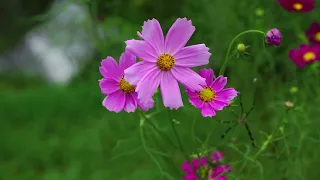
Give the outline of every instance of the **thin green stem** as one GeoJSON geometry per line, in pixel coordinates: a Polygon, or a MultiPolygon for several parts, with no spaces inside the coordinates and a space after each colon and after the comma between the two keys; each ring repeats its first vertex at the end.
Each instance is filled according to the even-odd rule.
{"type": "Polygon", "coordinates": [[[195,173],[196,173],[199,178],[200,178],[199,174],[198,174],[193,165],[188,155],[188,153],[187,155],[184,149],[180,138],[175,126],[174,122],[172,121],[172,117],[170,109],[168,110],[169,120],[171,125],[174,133],[178,142],[180,149],[184,155],[186,160],[188,161],[191,167],[194,172],[195,173]]]}
{"type": "Polygon", "coordinates": [[[145,113],[141,111],[140,113],[143,118],[150,124],[163,139],[169,142],[172,146],[178,150],[179,150],[179,147],[178,147],[171,141],[169,137],[162,133],[161,130],[158,129],[155,124],[153,124],[151,120],[145,116],[147,115],[143,114],[145,113]]]}
{"type": "Polygon", "coordinates": [[[227,54],[224,62],[221,69],[220,70],[219,75],[223,75],[226,68],[226,66],[228,62],[231,50],[231,48],[232,48],[235,41],[241,36],[248,33],[260,33],[264,35],[265,37],[265,33],[263,31],[257,30],[248,30],[244,31],[235,36],[232,40],[228,47],[227,54]]]}
{"type": "Polygon", "coordinates": [[[157,159],[155,158],[149,150],[149,149],[146,144],[144,135],[144,131],[143,127],[144,126],[140,127],[140,135],[142,143],[142,145],[145,151],[149,156],[153,162],[154,162],[161,173],[162,175],[168,177],[169,179],[173,179],[173,177],[171,177],[171,175],[164,171],[161,166],[157,159]]]}

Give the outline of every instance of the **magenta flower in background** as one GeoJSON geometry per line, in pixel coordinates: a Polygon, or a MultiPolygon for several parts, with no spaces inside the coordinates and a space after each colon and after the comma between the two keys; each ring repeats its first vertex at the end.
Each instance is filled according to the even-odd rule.
{"type": "Polygon", "coordinates": [[[294,49],[290,50],[289,55],[289,56],[293,62],[295,62],[297,66],[301,68],[308,64],[309,64],[317,60],[320,60],[320,46],[311,46],[304,44],[300,46],[299,49],[294,49]]]}
{"type": "Polygon", "coordinates": [[[177,82],[179,82],[191,91],[200,91],[203,89],[201,85],[205,85],[205,79],[200,76],[190,68],[208,64],[210,55],[209,50],[204,44],[201,44],[184,47],[194,32],[195,28],[190,21],[185,18],[178,18],[169,30],[165,39],[160,24],[156,19],[149,20],[145,22],[142,28],[142,32],[137,34],[144,40],[130,40],[126,41],[126,49],[142,60],[142,61],[125,70],[125,78],[132,84],[137,85],[136,90],[138,93],[138,98],[143,102],[149,100],[160,85],[160,89],[163,101],[165,107],[174,108],[178,109],[179,107],[183,106],[180,90],[177,82]]]}
{"type": "Polygon", "coordinates": [[[230,101],[234,99],[237,95],[238,92],[233,88],[228,88],[224,89],[224,88],[227,83],[227,78],[223,76],[218,76],[213,82],[214,73],[212,69],[202,69],[198,72],[200,76],[206,79],[206,83],[203,87],[204,89],[200,91],[193,92],[188,89],[186,91],[189,96],[190,96],[189,101],[194,107],[201,109],[201,113],[203,117],[211,117],[216,115],[216,111],[222,110],[225,106],[228,106],[230,101]]]}
{"type": "Polygon", "coordinates": [[[320,23],[317,22],[313,22],[310,26],[306,31],[306,35],[311,43],[313,44],[320,45],[320,23]]]}
{"type": "Polygon", "coordinates": [[[269,30],[266,35],[266,42],[271,45],[279,46],[281,41],[282,36],[280,32],[277,28],[272,28],[274,29],[269,30]]]}
{"type": "Polygon", "coordinates": [[[191,164],[187,161],[185,161],[182,165],[182,169],[186,174],[183,178],[183,180],[198,180],[197,175],[198,174],[203,178],[208,178],[208,180],[227,180],[227,178],[223,175],[227,172],[231,172],[231,169],[229,165],[221,165],[221,164],[220,160],[223,158],[223,154],[220,152],[213,152],[208,159],[207,156],[205,156],[198,158],[194,158],[191,163],[191,164]],[[211,163],[207,163],[210,158],[211,163]],[[212,167],[212,164],[214,164],[214,167],[212,167]]]}
{"type": "Polygon", "coordinates": [[[309,12],[313,10],[315,6],[315,0],[278,0],[278,1],[283,8],[290,12],[309,12]]]}
{"type": "Polygon", "coordinates": [[[136,60],[135,56],[127,52],[126,52],[121,55],[119,65],[118,67],[117,61],[113,58],[109,56],[101,62],[100,72],[104,77],[99,81],[99,85],[102,93],[108,95],[103,101],[102,105],[110,111],[121,112],[123,108],[127,112],[134,112],[138,106],[145,111],[152,107],[153,107],[154,103],[153,99],[149,99],[146,103],[140,103],[137,97],[138,96],[135,90],[136,87],[128,83],[123,76],[124,74],[124,70],[129,67],[135,64],[136,60]]]}

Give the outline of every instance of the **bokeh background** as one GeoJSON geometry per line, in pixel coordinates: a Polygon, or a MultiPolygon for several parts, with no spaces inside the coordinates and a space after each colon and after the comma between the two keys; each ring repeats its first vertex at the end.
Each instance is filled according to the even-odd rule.
{"type": "MultiPolygon", "coordinates": [[[[233,169],[229,179],[318,180],[320,176],[318,168],[320,164],[319,109],[320,98],[319,69],[316,63],[303,69],[298,69],[288,56],[288,51],[308,42],[304,35],[305,31],[313,21],[320,19],[320,4],[318,0],[315,9],[309,13],[287,13],[276,1],[264,0],[248,0],[244,1],[224,0],[80,0],[76,1],[64,0],[1,1],[0,25],[0,180],[146,180],[181,179],[183,175],[179,165],[185,160],[183,156],[159,137],[152,127],[144,125],[145,142],[149,148],[143,146],[140,131],[140,116],[136,113],[129,114],[124,112],[118,114],[107,111],[102,105],[103,98],[97,82],[101,77],[98,70],[102,59],[109,55],[118,59],[125,47],[124,40],[137,38],[136,33],[147,19],[158,18],[165,33],[178,17],[186,17],[192,21],[197,30],[188,44],[206,43],[212,54],[208,67],[213,68],[217,74],[224,60],[227,47],[233,37],[244,30],[255,29],[265,31],[277,27],[283,35],[280,47],[264,46],[263,37],[259,34],[247,34],[236,41],[251,47],[246,50],[250,54],[230,59],[225,75],[229,78],[228,86],[235,88],[241,92],[245,111],[250,109],[254,100],[256,101],[253,112],[247,120],[258,148],[252,148],[245,127],[240,124],[222,141],[221,136],[230,125],[217,122],[223,120],[238,121],[228,110],[233,109],[236,113],[240,113],[239,99],[230,107],[211,118],[202,118],[199,111],[190,105],[183,90],[185,107],[172,112],[186,151],[191,154],[201,147],[192,137],[193,128],[196,136],[203,141],[210,133],[209,145],[225,153],[225,162],[231,164],[233,169]],[[268,146],[259,155],[256,162],[250,160],[267,142],[268,146]],[[289,109],[283,104],[287,101],[293,101],[294,107],[289,109]],[[158,164],[149,156],[148,151],[157,159],[158,164]],[[297,86],[298,92],[289,90],[297,86]],[[273,133],[272,140],[266,140],[273,133]]],[[[154,96],[157,101],[154,109],[146,114],[152,114],[151,120],[175,141],[172,131],[169,127],[167,110],[163,108],[159,93],[154,96]]]]}

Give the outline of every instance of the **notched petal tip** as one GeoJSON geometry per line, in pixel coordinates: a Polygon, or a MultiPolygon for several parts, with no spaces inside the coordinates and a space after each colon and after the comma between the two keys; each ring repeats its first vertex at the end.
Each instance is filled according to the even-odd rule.
{"type": "Polygon", "coordinates": [[[144,39],[143,34],[142,36],[141,32],[137,31],[137,35],[142,39],[144,39]]]}
{"type": "Polygon", "coordinates": [[[101,63],[101,67],[103,67],[105,63],[109,61],[113,61],[116,62],[116,61],[112,56],[108,56],[104,59],[102,59],[100,65],[101,63]]]}

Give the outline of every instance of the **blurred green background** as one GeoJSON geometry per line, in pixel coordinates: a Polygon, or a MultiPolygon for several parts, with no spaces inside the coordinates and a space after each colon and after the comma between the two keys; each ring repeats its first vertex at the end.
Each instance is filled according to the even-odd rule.
{"type": "MultiPolygon", "coordinates": [[[[222,141],[220,137],[230,125],[217,122],[225,120],[238,121],[228,110],[233,109],[236,113],[240,113],[239,98],[235,101],[234,105],[219,113],[214,118],[202,118],[199,111],[190,105],[183,91],[185,107],[173,112],[173,118],[180,122],[177,127],[186,151],[191,154],[197,151],[201,146],[191,138],[193,123],[195,133],[202,141],[211,133],[209,145],[225,153],[225,162],[231,164],[233,171],[228,178],[233,179],[255,180],[260,179],[271,180],[318,180],[320,176],[318,168],[320,164],[319,109],[320,98],[319,71],[317,64],[299,70],[288,57],[288,51],[305,42],[304,32],[314,20],[319,20],[319,0],[316,8],[313,12],[304,14],[286,12],[276,1],[264,0],[249,0],[245,1],[221,0],[85,0],[77,2],[84,4],[89,8],[96,27],[102,27],[106,32],[113,27],[119,28],[119,32],[111,40],[97,39],[95,42],[96,56],[86,64],[82,72],[69,84],[63,87],[48,85],[40,78],[31,78],[18,73],[0,74],[0,180],[144,180],[181,179],[183,175],[180,169],[184,157],[159,137],[152,127],[145,123],[144,130],[147,148],[158,161],[159,165],[151,159],[143,146],[140,131],[140,118],[137,113],[129,114],[123,112],[118,114],[107,111],[102,105],[103,96],[100,92],[98,81],[101,77],[98,70],[102,59],[107,56],[112,56],[118,59],[125,47],[124,40],[137,38],[136,31],[140,31],[144,21],[153,18],[158,19],[164,31],[168,30],[177,17],[185,17],[191,19],[196,31],[188,44],[206,43],[212,54],[208,67],[213,68],[217,74],[223,62],[229,42],[236,34],[249,29],[258,29],[264,31],[277,27],[284,35],[280,47],[263,46],[261,34],[247,34],[237,41],[249,46],[250,55],[231,58],[227,67],[228,86],[233,87],[241,92],[245,110],[250,109],[255,98],[256,103],[254,110],[247,120],[258,148],[252,148],[245,127],[241,124],[222,141]],[[258,153],[264,144],[269,146],[257,156],[257,163],[247,159],[258,153]],[[289,110],[283,105],[287,101],[292,101],[295,106],[289,110]],[[289,89],[294,86],[298,87],[298,92],[292,94],[289,89]],[[267,136],[273,133],[273,139],[266,144],[267,136]],[[284,127],[283,135],[279,130],[280,126],[284,127]],[[163,177],[165,171],[168,175],[163,177]]],[[[1,51],[12,48],[27,31],[42,21],[41,15],[46,13],[51,2],[36,0],[26,6],[21,1],[12,1],[11,5],[24,9],[24,13],[17,18],[4,13],[1,17],[1,22],[6,25],[1,31],[1,51]],[[21,18],[32,19],[27,23],[21,23],[21,18]]],[[[157,101],[154,109],[147,113],[156,113],[150,119],[175,141],[168,122],[168,112],[163,108],[159,93],[154,96],[157,101]]]]}

